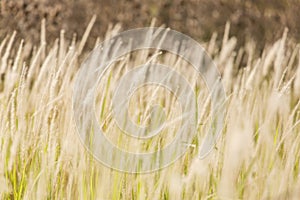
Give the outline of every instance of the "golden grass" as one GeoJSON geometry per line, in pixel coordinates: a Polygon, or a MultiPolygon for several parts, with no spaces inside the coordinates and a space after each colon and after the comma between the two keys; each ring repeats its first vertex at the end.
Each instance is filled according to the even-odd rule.
{"type": "MultiPolygon", "coordinates": [[[[235,51],[236,38],[228,36],[229,25],[227,25],[221,49],[216,44],[216,35],[209,43],[204,45],[222,72],[228,98],[225,126],[221,137],[212,153],[202,160],[197,159],[198,147],[209,128],[208,92],[204,89],[204,83],[200,81],[193,81],[195,88],[200,88],[197,101],[205,110],[195,141],[185,155],[171,166],[155,172],[146,174],[127,174],[110,169],[95,161],[85,149],[78,138],[72,114],[72,97],[74,78],[86,53],[83,48],[93,23],[94,18],[81,40],[65,41],[63,30],[59,39],[53,44],[46,44],[45,29],[42,28],[41,44],[33,50],[29,62],[25,62],[24,55],[28,54],[23,41],[15,41],[15,33],[3,39],[0,46],[1,64],[0,121],[0,193],[1,199],[297,199],[300,195],[300,174],[299,169],[300,145],[300,50],[297,44],[287,44],[287,30],[274,46],[266,47],[261,56],[255,56],[255,47],[251,42],[243,50],[235,51]],[[247,56],[247,67],[239,68],[242,55],[247,56]]],[[[158,146],[172,140],[172,135],[166,134],[143,144],[120,137],[115,129],[109,112],[111,97],[116,80],[132,66],[151,59],[151,55],[141,51],[131,58],[125,58],[112,67],[111,73],[107,73],[99,86],[99,97],[96,101],[100,122],[111,140],[129,151],[140,150],[155,150],[158,146]]],[[[147,123],[147,108],[150,102],[163,102],[169,118],[176,116],[179,109],[172,95],[163,90],[150,87],[137,93],[130,108],[131,117],[140,124],[147,123]]],[[[188,77],[195,79],[193,71],[186,68],[184,62],[170,54],[164,54],[161,61],[176,68],[188,77]]],[[[114,34],[120,30],[118,26],[108,32],[108,36],[114,34]]]]}

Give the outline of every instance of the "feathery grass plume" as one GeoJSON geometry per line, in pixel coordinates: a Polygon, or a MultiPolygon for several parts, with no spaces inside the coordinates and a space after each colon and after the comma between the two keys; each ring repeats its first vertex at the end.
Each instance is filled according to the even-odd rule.
{"type": "Polygon", "coordinates": [[[300,50],[299,48],[298,59],[298,64],[296,70],[296,75],[294,83],[294,87],[295,95],[299,97],[300,97],[300,50]]]}
{"type": "MultiPolygon", "coordinates": [[[[9,57],[12,46],[16,35],[16,31],[14,31],[10,38],[10,39],[7,45],[6,50],[4,54],[1,58],[1,64],[0,73],[2,74],[6,71],[7,67],[7,60],[9,57]]],[[[2,42],[3,46],[5,45],[6,39],[2,42]]],[[[2,45],[1,46],[2,48],[2,45]]]]}
{"type": "Polygon", "coordinates": [[[266,57],[264,58],[263,71],[263,75],[264,77],[269,76],[269,73],[271,69],[271,67],[275,60],[274,59],[276,55],[276,53],[278,49],[280,44],[280,40],[276,42],[272,45],[271,49],[266,52],[266,57]]]}
{"type": "Polygon", "coordinates": [[[286,41],[287,37],[288,30],[287,27],[284,31],[282,38],[281,37],[279,46],[277,50],[276,58],[274,62],[274,74],[275,72],[274,81],[275,81],[274,86],[278,88],[280,83],[280,79],[283,75],[282,74],[284,67],[284,57],[286,41]]]}
{"type": "Polygon", "coordinates": [[[217,46],[216,48],[217,33],[215,32],[214,31],[213,35],[212,35],[207,48],[207,53],[211,56],[213,56],[215,53],[217,46]]]}

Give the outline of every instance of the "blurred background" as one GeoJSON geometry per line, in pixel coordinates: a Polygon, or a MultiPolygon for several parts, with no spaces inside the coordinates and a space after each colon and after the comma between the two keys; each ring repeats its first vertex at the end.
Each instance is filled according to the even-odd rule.
{"type": "MultiPolygon", "coordinates": [[[[227,20],[231,23],[230,34],[237,37],[238,44],[237,48],[243,45],[248,40],[252,40],[256,42],[258,48],[262,49],[265,45],[278,39],[282,34],[285,27],[288,27],[289,31],[288,37],[299,42],[300,36],[300,0],[187,0],[50,0],[1,0],[0,39],[3,39],[7,34],[11,34],[14,29],[18,32],[17,36],[38,44],[40,36],[40,26],[42,18],[46,18],[47,30],[47,41],[50,42],[59,36],[60,29],[65,29],[67,37],[71,38],[74,32],[81,36],[93,14],[97,14],[97,19],[91,34],[92,39],[98,37],[103,38],[109,26],[120,23],[123,30],[134,28],[149,26],[153,18],[157,19],[156,26],[165,25],[190,36],[199,41],[209,41],[213,32],[217,33],[220,40],[227,20]]],[[[91,40],[89,45],[93,45],[93,41],[91,40]]]]}

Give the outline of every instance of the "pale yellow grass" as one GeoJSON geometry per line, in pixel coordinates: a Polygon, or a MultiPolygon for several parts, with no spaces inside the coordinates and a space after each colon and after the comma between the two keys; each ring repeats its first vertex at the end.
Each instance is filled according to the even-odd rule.
{"type": "MultiPolygon", "coordinates": [[[[283,37],[271,46],[266,47],[261,56],[256,53],[254,44],[250,42],[242,49],[235,51],[236,38],[229,38],[229,24],[227,24],[222,46],[218,47],[215,34],[209,44],[203,44],[220,69],[228,97],[226,107],[227,111],[222,135],[215,148],[204,160],[198,160],[197,155],[199,146],[209,128],[210,112],[208,99],[209,95],[203,82],[195,80],[193,70],[189,70],[188,64],[169,54],[151,56],[142,51],[136,53],[132,58],[126,57],[113,66],[111,72],[106,74],[99,86],[99,95],[96,101],[100,123],[111,140],[129,151],[140,150],[156,150],[158,143],[165,144],[172,140],[172,129],[147,143],[139,143],[126,138],[119,142],[120,135],[116,129],[109,111],[112,91],[117,79],[134,65],[140,64],[150,59],[160,60],[154,56],[162,56],[162,62],[172,66],[186,76],[194,78],[192,83],[198,91],[198,99],[199,107],[204,107],[197,135],[191,147],[183,157],[167,168],[149,174],[128,174],[112,170],[95,161],[82,145],[78,137],[72,114],[72,95],[74,78],[86,54],[84,46],[95,19],[93,19],[82,39],[78,41],[76,37],[71,41],[64,40],[65,31],[54,44],[46,44],[46,32],[42,21],[41,45],[33,49],[29,62],[23,59],[28,52],[26,44],[31,41],[15,40],[16,33],[3,39],[0,46],[1,65],[0,120],[0,198],[5,199],[297,199],[300,195],[300,174],[299,170],[300,146],[300,52],[298,44],[288,43],[287,31],[283,33],[283,37]],[[238,68],[244,57],[246,57],[246,68],[238,68]]],[[[147,118],[149,103],[164,102],[169,119],[177,115],[180,108],[173,96],[162,89],[148,87],[132,99],[134,105],[129,108],[133,119],[141,123],[147,123],[147,118]]],[[[107,38],[119,31],[120,26],[108,30],[107,38]]]]}

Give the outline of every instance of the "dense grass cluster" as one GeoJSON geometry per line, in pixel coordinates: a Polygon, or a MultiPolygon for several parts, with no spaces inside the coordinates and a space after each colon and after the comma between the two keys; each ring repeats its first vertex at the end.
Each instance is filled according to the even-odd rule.
{"type": "MultiPolygon", "coordinates": [[[[221,47],[217,45],[215,34],[209,43],[203,44],[221,71],[228,98],[223,133],[212,153],[202,160],[197,159],[198,148],[209,128],[210,115],[209,96],[202,81],[192,81],[197,91],[199,106],[205,109],[200,115],[198,134],[185,155],[175,163],[168,167],[153,173],[143,174],[127,174],[110,169],[97,162],[85,149],[78,138],[72,115],[72,97],[74,78],[86,53],[83,49],[94,21],[94,18],[80,41],[75,36],[72,41],[67,41],[62,30],[59,39],[52,44],[45,44],[45,25],[42,23],[41,44],[28,53],[23,41],[15,41],[16,32],[3,39],[0,46],[1,66],[0,119],[0,193],[1,199],[217,199],[297,199],[300,195],[300,107],[300,49],[298,45],[288,42],[286,30],[280,39],[271,46],[266,47],[261,55],[257,56],[254,43],[249,43],[244,47],[235,52],[236,38],[228,36],[229,28],[227,24],[221,47]],[[241,61],[246,59],[246,67],[241,61]],[[30,55],[28,59],[24,56],[30,55]]],[[[143,144],[125,139],[121,140],[115,129],[112,118],[109,113],[111,96],[116,80],[131,67],[140,63],[157,60],[172,66],[188,77],[193,77],[193,70],[189,71],[176,56],[161,53],[149,55],[144,52],[137,52],[134,56],[125,58],[117,62],[99,85],[99,96],[96,100],[100,123],[110,139],[129,151],[134,151],[140,148],[145,151],[154,150],[159,146],[172,140],[172,136],[167,134],[143,144]],[[155,59],[161,55],[163,59],[155,59]]],[[[176,100],[167,92],[156,87],[150,87],[137,92],[137,96],[133,96],[130,111],[133,118],[140,123],[147,123],[147,109],[152,101],[163,102],[169,118],[178,116],[176,100]]],[[[118,26],[108,31],[108,36],[113,35],[120,30],[118,26]]]]}

